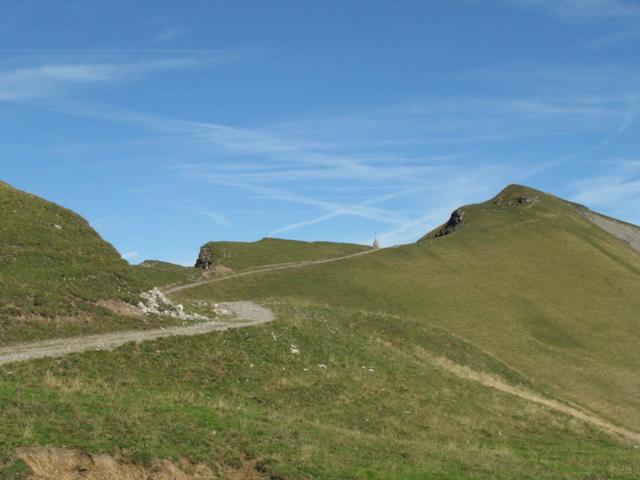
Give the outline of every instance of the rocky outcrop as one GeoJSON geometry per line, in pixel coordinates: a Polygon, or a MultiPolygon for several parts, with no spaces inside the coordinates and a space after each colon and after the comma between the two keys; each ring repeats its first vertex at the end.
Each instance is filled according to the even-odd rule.
{"type": "Polygon", "coordinates": [[[494,199],[492,203],[495,205],[501,205],[512,206],[525,205],[534,203],[538,200],[537,196],[522,195],[511,199],[505,202],[501,195],[494,199]]]}
{"type": "Polygon", "coordinates": [[[156,287],[151,290],[140,294],[141,301],[138,304],[138,308],[143,315],[155,315],[166,316],[183,321],[208,321],[209,317],[195,313],[186,313],[183,304],[175,304],[168,298],[156,287]]]}
{"type": "Polygon", "coordinates": [[[215,258],[209,249],[206,245],[201,247],[198,258],[195,265],[195,268],[200,268],[206,270],[213,270],[215,267],[215,258]]]}
{"type": "Polygon", "coordinates": [[[465,214],[465,210],[462,208],[457,208],[451,215],[448,221],[440,230],[435,233],[435,239],[453,233],[462,227],[464,220],[465,214]]]}

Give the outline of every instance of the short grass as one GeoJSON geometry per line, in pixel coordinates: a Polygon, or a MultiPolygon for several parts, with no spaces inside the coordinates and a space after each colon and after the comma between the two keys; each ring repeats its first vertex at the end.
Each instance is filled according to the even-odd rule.
{"type": "MultiPolygon", "coordinates": [[[[25,445],[65,445],[95,452],[125,450],[141,463],[152,458],[188,458],[233,466],[251,458],[258,459],[272,478],[301,479],[590,479],[640,479],[638,450],[565,415],[451,375],[431,362],[433,354],[581,405],[632,430],[640,431],[640,349],[640,296],[640,256],[580,216],[571,204],[516,185],[501,193],[502,202],[468,206],[464,228],[452,235],[333,263],[252,275],[179,292],[183,301],[255,299],[268,303],[277,311],[278,321],[262,327],[190,338],[174,338],[123,347],[114,352],[93,352],[0,367],[0,460],[20,474],[21,466],[12,465],[14,448],[25,445]],[[508,201],[524,193],[539,198],[534,204],[507,206],[508,201]],[[292,355],[291,344],[301,351],[292,355]]],[[[340,256],[360,250],[353,247],[310,255],[308,245],[293,256],[288,241],[262,240],[272,253],[226,256],[231,268],[242,270],[269,264],[340,256]]],[[[154,280],[185,281],[192,271],[156,265],[146,277],[131,277],[141,285],[154,280]]]]}
{"type": "Polygon", "coordinates": [[[203,273],[202,269],[198,269],[191,267],[186,267],[166,262],[151,260],[147,260],[138,265],[134,266],[135,271],[145,280],[146,284],[161,287],[177,284],[182,284],[194,282],[203,278],[203,273]]]}
{"type": "Polygon", "coordinates": [[[136,302],[139,292],[149,287],[149,283],[121,258],[117,251],[97,234],[84,219],[74,213],[55,204],[16,189],[0,181],[0,343],[61,334],[84,333],[137,326],[135,319],[120,317],[95,303],[102,299],[136,302]]]}
{"type": "Polygon", "coordinates": [[[230,242],[224,241],[207,243],[203,247],[210,251],[217,265],[222,265],[238,271],[269,265],[324,259],[344,256],[367,250],[371,247],[362,245],[330,242],[309,242],[272,238],[265,238],[255,242],[230,242]]]}
{"type": "Polygon", "coordinates": [[[12,450],[23,445],[64,445],[101,453],[126,449],[138,462],[156,458],[187,458],[235,466],[248,459],[258,459],[272,478],[379,479],[635,479],[640,471],[638,451],[565,416],[453,376],[429,362],[429,355],[446,356],[479,370],[494,372],[514,382],[527,381],[512,369],[468,344],[422,322],[399,317],[284,299],[270,304],[280,315],[277,322],[258,328],[187,338],[175,338],[123,347],[113,353],[97,352],[0,367],[0,448],[9,464],[12,450]],[[297,356],[290,352],[292,343],[301,351],[297,356]]]}
{"type": "Polygon", "coordinates": [[[586,406],[601,415],[635,430],[640,431],[640,336],[640,256],[623,242],[612,237],[580,216],[574,206],[554,197],[515,185],[504,191],[500,203],[489,202],[468,207],[464,227],[454,234],[335,263],[254,275],[180,292],[182,298],[207,297],[217,299],[294,297],[301,300],[389,313],[437,325],[499,358],[557,395],[586,406]],[[539,198],[534,204],[507,206],[508,201],[524,194],[539,198]]]}
{"type": "Polygon", "coordinates": [[[74,213],[50,202],[14,189],[6,184],[0,182],[0,304],[0,316],[38,315],[50,317],[75,314],[88,304],[103,298],[131,299],[138,291],[140,286],[132,269],[120,256],[114,248],[99,237],[86,221],[74,213]]]}

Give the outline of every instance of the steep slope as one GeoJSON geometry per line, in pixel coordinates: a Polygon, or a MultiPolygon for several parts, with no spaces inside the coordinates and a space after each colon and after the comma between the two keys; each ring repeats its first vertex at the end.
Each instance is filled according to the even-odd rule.
{"type": "Polygon", "coordinates": [[[553,196],[521,186],[510,186],[493,199],[481,204],[464,207],[463,225],[452,233],[436,238],[437,229],[417,244],[384,250],[375,254],[330,265],[311,266],[302,270],[275,272],[237,279],[180,293],[183,297],[244,298],[290,298],[396,314],[439,327],[468,341],[519,371],[527,378],[558,396],[584,406],[635,431],[640,431],[640,339],[640,256],[625,242],[611,235],[584,217],[576,206],[553,196]]]}
{"type": "Polygon", "coordinates": [[[109,314],[95,304],[101,300],[130,300],[136,297],[143,286],[128,263],[123,260],[115,249],[98,235],[82,217],[55,204],[13,188],[5,183],[0,182],[0,323],[3,327],[3,333],[17,324],[37,319],[44,323],[67,318],[109,314]]]}
{"type": "Polygon", "coordinates": [[[238,271],[246,269],[279,264],[317,260],[344,256],[362,251],[368,250],[370,247],[355,244],[328,242],[309,242],[272,238],[264,238],[255,242],[233,242],[223,241],[206,243],[201,249],[198,261],[195,266],[205,267],[209,264],[211,267],[222,266],[238,271]]]}

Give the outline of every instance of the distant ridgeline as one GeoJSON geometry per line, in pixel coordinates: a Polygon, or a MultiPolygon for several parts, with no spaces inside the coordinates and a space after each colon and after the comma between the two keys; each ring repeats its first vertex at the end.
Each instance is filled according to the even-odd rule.
{"type": "Polygon", "coordinates": [[[207,270],[213,270],[219,267],[223,267],[238,270],[281,264],[318,260],[339,257],[368,250],[372,247],[354,244],[327,242],[309,242],[270,238],[265,238],[255,242],[231,242],[227,241],[209,242],[201,247],[195,267],[207,270]]]}

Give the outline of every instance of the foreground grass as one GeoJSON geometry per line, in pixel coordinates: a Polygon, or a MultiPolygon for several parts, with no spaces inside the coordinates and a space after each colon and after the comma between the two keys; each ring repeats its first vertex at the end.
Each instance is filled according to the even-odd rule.
{"type": "Polygon", "coordinates": [[[569,478],[636,479],[640,466],[637,451],[572,419],[518,399],[454,377],[425,360],[425,353],[445,356],[479,370],[497,373],[515,383],[526,379],[468,344],[426,325],[386,315],[293,302],[277,302],[278,321],[263,328],[125,346],[114,353],[97,352],[7,366],[0,369],[0,449],[8,460],[14,448],[24,445],[65,445],[95,452],[127,450],[137,461],[181,457],[234,466],[249,458],[258,458],[271,475],[286,478],[447,478],[454,479],[569,478]],[[301,351],[297,356],[290,352],[292,343],[301,351]]]}

